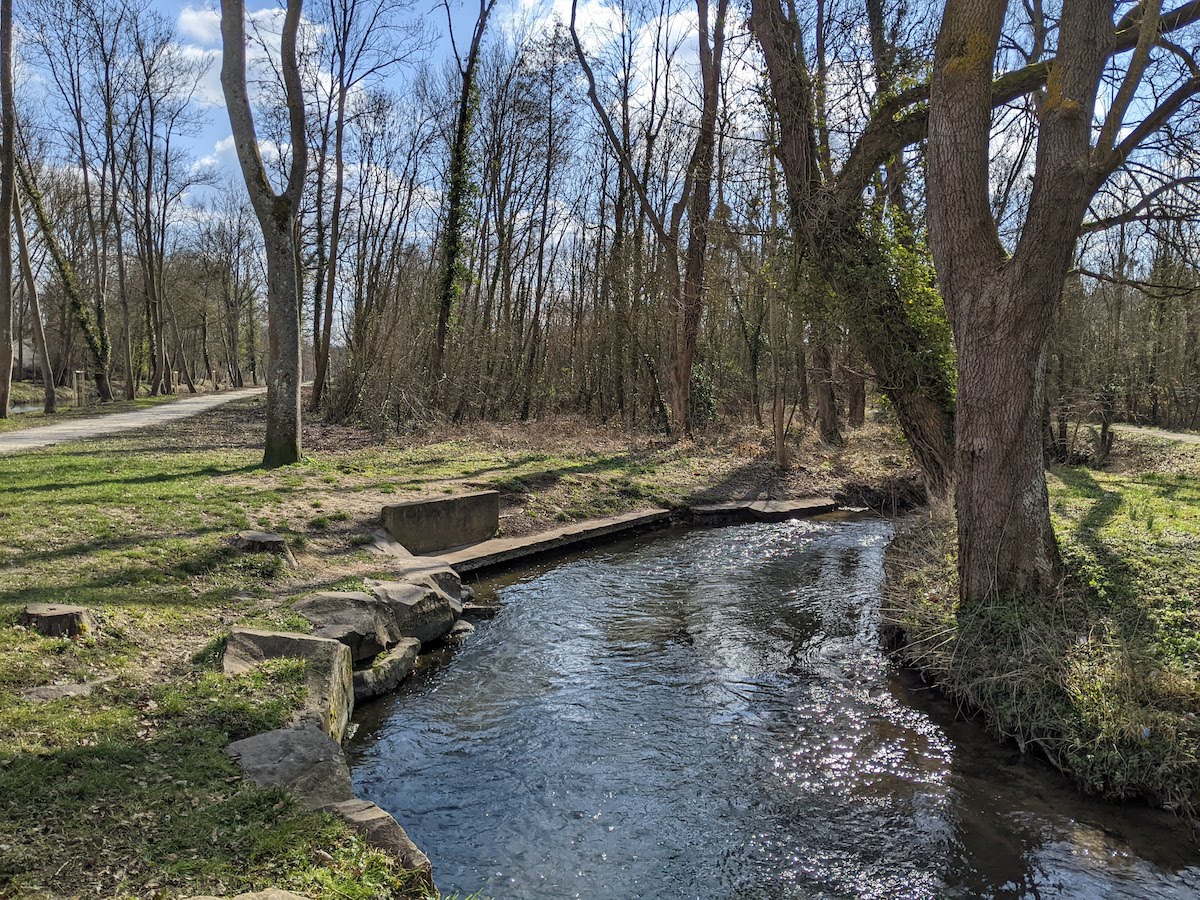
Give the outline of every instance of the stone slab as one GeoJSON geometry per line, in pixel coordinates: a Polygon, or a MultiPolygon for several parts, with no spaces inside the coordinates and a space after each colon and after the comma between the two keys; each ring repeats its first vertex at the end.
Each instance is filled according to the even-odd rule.
{"type": "Polygon", "coordinates": [[[307,705],[298,716],[299,722],[312,724],[335,741],[342,740],[352,712],[354,700],[351,653],[349,648],[336,640],[295,633],[266,631],[244,628],[234,628],[228,637],[222,665],[226,674],[241,674],[270,658],[299,658],[306,662],[307,705]]]}
{"type": "Polygon", "coordinates": [[[335,740],[311,725],[305,724],[298,727],[269,731],[231,743],[226,749],[227,754],[237,763],[247,778],[261,787],[281,787],[291,792],[305,808],[313,810],[353,798],[350,774],[339,744],[335,740]]]}
{"type": "Polygon", "coordinates": [[[426,888],[433,889],[432,868],[429,858],[411,839],[403,828],[391,815],[370,801],[356,798],[328,805],[324,810],[338,816],[363,837],[367,844],[383,851],[398,861],[402,868],[419,873],[419,879],[426,888]]]}
{"type": "Polygon", "coordinates": [[[366,544],[364,549],[368,552],[382,556],[402,558],[411,558],[413,554],[383,529],[378,529],[372,532],[370,543],[366,544]]]}
{"type": "Polygon", "coordinates": [[[494,539],[441,554],[440,558],[461,574],[476,572],[603,538],[669,525],[672,519],[671,511],[664,509],[652,509],[627,513],[616,516],[579,522],[524,537],[494,539]]]}
{"type": "Polygon", "coordinates": [[[753,500],[694,505],[689,508],[689,516],[695,524],[719,524],[760,521],[775,522],[808,517],[832,512],[838,509],[838,503],[831,498],[818,497],[795,500],[753,500]]]}
{"type": "Polygon", "coordinates": [[[359,702],[371,699],[394,690],[413,670],[421,647],[421,642],[414,638],[404,638],[391,650],[375,659],[370,666],[354,671],[353,676],[355,700],[359,702]]]}
{"type": "Polygon", "coordinates": [[[483,603],[471,601],[463,602],[462,609],[462,619],[490,619],[496,617],[501,611],[503,607],[498,603],[483,603]]]}
{"type": "Polygon", "coordinates": [[[437,587],[455,601],[465,599],[469,589],[463,586],[459,574],[441,557],[410,556],[406,558],[391,558],[386,568],[392,575],[394,581],[402,581],[415,584],[424,584],[437,587]]]}
{"type": "Polygon", "coordinates": [[[453,496],[413,501],[385,506],[382,512],[383,525],[389,534],[412,554],[420,554],[473,543],[491,538],[498,531],[499,517],[499,493],[495,491],[482,491],[453,496]]]}
{"type": "Polygon", "coordinates": [[[32,702],[49,702],[61,699],[89,696],[98,688],[108,685],[116,680],[116,676],[106,676],[106,677],[83,683],[48,685],[27,688],[20,691],[22,699],[32,702]]]}

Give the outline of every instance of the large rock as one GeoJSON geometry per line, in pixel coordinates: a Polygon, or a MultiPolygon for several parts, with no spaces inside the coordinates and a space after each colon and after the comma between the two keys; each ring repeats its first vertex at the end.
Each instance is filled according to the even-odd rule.
{"type": "Polygon", "coordinates": [[[365,582],[369,590],[392,610],[400,634],[426,643],[436,640],[446,634],[451,628],[461,612],[461,604],[440,588],[428,583],[400,582],[386,582],[369,579],[365,582]]]}
{"type": "Polygon", "coordinates": [[[352,711],[354,698],[351,654],[349,648],[336,640],[294,633],[235,628],[228,636],[222,669],[228,674],[241,674],[270,658],[299,658],[306,662],[307,705],[296,718],[298,722],[311,723],[336,741],[342,739],[352,711]]]}
{"type": "Polygon", "coordinates": [[[396,581],[427,584],[437,587],[456,600],[464,599],[464,593],[470,590],[462,585],[460,575],[445,561],[436,557],[427,557],[414,556],[406,558],[395,558],[390,560],[388,568],[396,581]]]}
{"type": "Polygon", "coordinates": [[[498,531],[499,515],[499,494],[495,491],[482,491],[455,496],[413,501],[386,506],[382,511],[383,524],[391,536],[411,552],[422,553],[475,543],[492,537],[498,531]]]}
{"type": "Polygon", "coordinates": [[[463,619],[456,621],[446,636],[446,640],[452,642],[461,642],[475,632],[475,627],[472,623],[463,619]]]}
{"type": "Polygon", "coordinates": [[[47,685],[23,689],[20,693],[22,699],[33,702],[50,702],[56,700],[89,696],[94,691],[115,681],[117,676],[107,676],[89,682],[69,684],[47,685]]]}
{"type": "Polygon", "coordinates": [[[404,829],[392,816],[372,802],[356,798],[329,805],[325,810],[338,816],[363,837],[366,843],[391,855],[405,869],[419,873],[419,880],[429,889],[433,889],[432,868],[429,858],[409,837],[404,829]]]}
{"type": "Polygon", "coordinates": [[[354,671],[353,678],[355,701],[360,702],[385,694],[395,689],[413,670],[422,643],[414,638],[403,638],[393,649],[377,658],[370,667],[354,671]]]}
{"type": "Polygon", "coordinates": [[[245,552],[269,553],[282,556],[289,566],[296,566],[296,560],[285,538],[279,534],[260,531],[242,531],[232,539],[233,546],[245,552]]]}
{"type": "Polygon", "coordinates": [[[294,604],[292,609],[312,624],[316,636],[337,640],[350,648],[354,663],[373,658],[401,638],[392,609],[373,595],[362,592],[322,592],[307,597],[294,604]]]}
{"type": "Polygon", "coordinates": [[[314,726],[306,724],[297,727],[265,732],[230,744],[226,750],[250,780],[261,787],[281,787],[292,793],[305,808],[314,810],[353,798],[350,774],[339,744],[314,726]]]}
{"type": "Polygon", "coordinates": [[[85,607],[59,604],[31,603],[26,606],[19,618],[19,624],[48,637],[70,637],[85,636],[96,631],[96,623],[91,610],[85,607]]]}

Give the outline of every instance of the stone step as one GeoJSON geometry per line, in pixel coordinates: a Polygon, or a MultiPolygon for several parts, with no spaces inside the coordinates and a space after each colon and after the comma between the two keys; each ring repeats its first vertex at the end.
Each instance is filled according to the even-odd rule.
{"type": "Polygon", "coordinates": [[[689,508],[689,516],[694,523],[708,525],[758,521],[776,522],[808,517],[833,512],[839,508],[837,502],[831,498],[818,497],[795,500],[752,500],[694,505],[689,508]]]}
{"type": "Polygon", "coordinates": [[[592,541],[598,539],[668,525],[673,517],[667,509],[652,509],[627,513],[612,517],[584,521],[521,537],[492,539],[440,554],[440,558],[461,574],[471,573],[592,541]]]}

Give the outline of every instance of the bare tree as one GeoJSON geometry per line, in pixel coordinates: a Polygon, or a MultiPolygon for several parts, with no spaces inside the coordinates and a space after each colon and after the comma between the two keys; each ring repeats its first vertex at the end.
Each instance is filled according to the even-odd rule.
{"type": "Polygon", "coordinates": [[[7,418],[9,413],[13,357],[13,311],[12,224],[15,182],[15,110],[13,90],[13,17],[12,0],[0,0],[0,418],[7,418]]]}
{"type": "Polygon", "coordinates": [[[301,455],[301,352],[300,329],[301,275],[299,255],[298,214],[307,165],[307,149],[304,100],[297,59],[297,35],[301,20],[302,0],[288,0],[282,28],[281,64],[290,128],[290,168],[283,191],[278,193],[272,187],[263,164],[247,88],[245,16],[243,0],[222,0],[221,30],[224,46],[221,79],[240,167],[264,238],[267,267],[268,330],[267,413],[264,464],[271,467],[297,462],[301,455]]]}
{"type": "Polygon", "coordinates": [[[570,30],[577,56],[587,82],[589,100],[628,182],[632,185],[641,203],[641,213],[647,218],[667,259],[666,272],[672,303],[670,393],[671,415],[668,427],[677,435],[691,430],[691,384],[700,327],[704,289],[704,272],[711,211],[713,162],[728,0],[719,0],[711,22],[709,0],[696,0],[702,98],[696,138],[686,164],[680,195],[665,218],[652,203],[648,184],[649,151],[645,158],[645,166],[640,173],[598,93],[597,81],[576,27],[577,3],[573,1],[570,30]],[[687,221],[687,242],[681,256],[682,234],[685,214],[687,221]]]}
{"type": "Polygon", "coordinates": [[[958,410],[956,420],[956,505],[958,514],[960,579],[963,602],[978,603],[995,594],[1051,597],[1061,579],[1061,565],[1049,513],[1043,451],[1046,347],[1084,217],[1095,193],[1140,145],[1174,119],[1200,89],[1196,62],[1164,35],[1197,19],[1200,5],[1192,1],[1167,14],[1160,14],[1160,0],[1146,0],[1114,26],[1112,0],[1064,0],[1055,35],[1055,54],[993,80],[1008,0],[948,0],[942,19],[929,94],[929,207],[930,235],[941,288],[958,349],[958,410]],[[1013,86],[1029,91],[1040,85],[1037,145],[1030,192],[1019,239],[1010,252],[1001,239],[989,200],[990,129],[996,96],[1013,86]],[[1158,56],[1169,59],[1179,53],[1188,58],[1173,86],[1160,78],[1149,92],[1140,91],[1151,63],[1158,56]],[[1106,68],[1117,75],[1102,123],[1093,136],[1092,124],[1106,68]],[[1117,53],[1129,54],[1115,66],[1111,61],[1117,53]]]}

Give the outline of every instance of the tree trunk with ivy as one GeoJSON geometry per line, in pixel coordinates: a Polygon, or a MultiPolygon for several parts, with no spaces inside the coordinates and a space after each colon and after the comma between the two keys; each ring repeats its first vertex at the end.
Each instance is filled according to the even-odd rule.
{"type": "MultiPolygon", "coordinates": [[[[954,398],[949,341],[943,322],[917,316],[929,307],[928,287],[913,264],[887,244],[876,213],[863,207],[857,172],[823,175],[820,167],[813,85],[797,19],[777,0],[753,0],[750,26],[762,49],[780,127],[776,151],[785,175],[793,235],[801,261],[834,292],[843,309],[852,340],[869,363],[879,387],[892,404],[930,495],[947,496],[953,483],[952,429],[954,398]]],[[[827,441],[841,439],[831,426],[831,378],[822,374],[833,365],[819,339],[813,342],[813,367],[822,435],[827,441]]]]}

